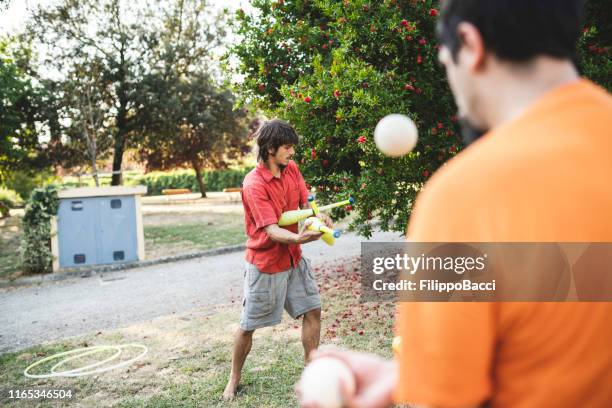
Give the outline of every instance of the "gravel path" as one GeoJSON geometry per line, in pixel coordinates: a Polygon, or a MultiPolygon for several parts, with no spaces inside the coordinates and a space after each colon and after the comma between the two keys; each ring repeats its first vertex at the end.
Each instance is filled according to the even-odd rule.
{"type": "MultiPolygon", "coordinates": [[[[241,299],[241,293],[244,261],[242,252],[238,252],[174,263],[153,266],[51,283],[38,286],[0,290],[0,353],[15,351],[39,344],[91,332],[112,329],[174,313],[183,313],[194,309],[213,312],[216,305],[226,304],[241,299]]],[[[304,253],[313,260],[314,265],[359,255],[362,238],[349,233],[344,235],[330,248],[320,241],[303,246],[304,253]]],[[[375,232],[370,242],[401,241],[397,233],[375,232]]]]}

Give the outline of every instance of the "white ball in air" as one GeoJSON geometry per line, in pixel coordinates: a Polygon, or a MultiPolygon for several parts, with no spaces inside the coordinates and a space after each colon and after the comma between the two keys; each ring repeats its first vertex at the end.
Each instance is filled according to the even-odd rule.
{"type": "Polygon", "coordinates": [[[344,405],[341,391],[343,386],[350,396],[356,392],[356,385],[354,377],[347,365],[337,358],[329,357],[321,357],[314,360],[308,364],[303,372],[299,385],[302,404],[307,405],[312,404],[321,408],[342,408],[344,405]]]}
{"type": "Polygon", "coordinates": [[[399,157],[407,154],[416,146],[418,138],[418,131],[414,122],[407,116],[399,114],[390,114],[381,119],[378,123],[374,131],[374,141],[379,150],[384,154],[391,157],[399,157]]]}

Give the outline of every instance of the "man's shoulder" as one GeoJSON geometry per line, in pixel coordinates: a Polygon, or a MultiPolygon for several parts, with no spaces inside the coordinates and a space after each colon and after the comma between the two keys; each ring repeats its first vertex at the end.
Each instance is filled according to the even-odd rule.
{"type": "Polygon", "coordinates": [[[287,169],[288,170],[292,172],[298,172],[300,171],[298,166],[296,162],[295,164],[295,161],[291,160],[288,162],[287,169]]]}
{"type": "Polygon", "coordinates": [[[496,135],[488,135],[467,148],[438,169],[425,185],[419,195],[417,202],[418,206],[435,209],[438,217],[446,216],[451,217],[461,215],[470,216],[479,211],[488,205],[493,206],[497,202],[506,200],[511,186],[518,182],[517,175],[522,173],[518,152],[510,152],[513,148],[506,149],[499,145],[499,141],[495,139],[496,135]],[[500,149],[506,151],[505,155],[500,155],[500,149]]]}
{"type": "Polygon", "coordinates": [[[283,174],[286,175],[291,175],[293,178],[297,175],[302,174],[301,173],[297,164],[292,160],[291,159],[283,170],[283,174]]]}
{"type": "Polygon", "coordinates": [[[410,220],[408,233],[411,239],[422,241],[477,241],[483,238],[482,232],[476,232],[491,216],[491,212],[510,201],[508,196],[509,192],[504,187],[508,182],[508,176],[511,172],[508,163],[492,160],[482,144],[483,140],[477,142],[442,166],[423,187],[418,195],[410,220]],[[465,239],[469,236],[478,238],[465,239]]]}
{"type": "Polygon", "coordinates": [[[450,200],[467,198],[465,192],[475,193],[476,188],[479,194],[485,193],[483,189],[489,185],[489,181],[494,178],[493,173],[501,171],[505,164],[490,159],[488,151],[489,147],[482,145],[479,141],[480,146],[475,145],[468,148],[442,166],[432,177],[425,186],[423,193],[433,194],[446,200],[450,200]]]}
{"type": "MultiPolygon", "coordinates": [[[[582,101],[587,100],[593,105],[597,106],[603,111],[609,114],[612,110],[612,94],[601,86],[586,79],[583,79],[580,81],[582,97],[582,101]]],[[[609,115],[606,115],[606,119],[609,120],[611,119],[609,115]]],[[[576,107],[576,104],[573,105],[576,107]]]]}
{"type": "Polygon", "coordinates": [[[252,169],[244,176],[243,183],[242,182],[243,188],[244,188],[248,186],[252,186],[254,184],[259,184],[263,181],[261,177],[258,173],[257,171],[257,167],[256,167],[252,169]]]}

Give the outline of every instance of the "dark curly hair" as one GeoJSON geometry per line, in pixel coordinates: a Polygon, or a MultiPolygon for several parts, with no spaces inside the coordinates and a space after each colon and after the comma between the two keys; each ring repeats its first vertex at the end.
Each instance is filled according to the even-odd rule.
{"type": "Polygon", "coordinates": [[[299,141],[299,137],[293,128],[287,123],[279,119],[273,119],[263,123],[258,129],[255,134],[258,147],[258,161],[266,161],[268,158],[270,149],[274,152],[282,145],[296,145],[299,141]]]}

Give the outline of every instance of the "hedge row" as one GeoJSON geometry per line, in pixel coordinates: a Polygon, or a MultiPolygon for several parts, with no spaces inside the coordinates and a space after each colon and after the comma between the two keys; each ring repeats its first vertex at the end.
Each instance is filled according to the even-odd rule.
{"type": "MultiPolygon", "coordinates": [[[[194,192],[200,192],[197,182],[194,170],[177,170],[168,172],[153,172],[145,174],[128,173],[124,175],[123,184],[127,186],[146,185],[148,189],[147,195],[160,195],[164,189],[170,189],[187,188],[194,192]]],[[[247,167],[242,169],[233,169],[206,171],[204,173],[204,179],[206,191],[221,191],[225,188],[236,187],[240,187],[245,176],[253,167],[247,167]]],[[[85,177],[80,180],[80,183],[76,177],[65,177],[63,181],[60,185],[60,188],[66,188],[87,186],[94,187],[94,180],[90,177],[85,177]]],[[[111,177],[100,177],[100,182],[101,186],[106,186],[110,185],[111,177]]]]}
{"type": "Polygon", "coordinates": [[[27,203],[22,223],[23,231],[20,248],[20,252],[24,271],[30,273],[44,273],[51,272],[53,257],[51,249],[51,225],[50,221],[53,216],[57,215],[59,204],[59,200],[56,186],[50,185],[43,188],[38,188],[33,190],[27,203]]]}
{"type": "MultiPolygon", "coordinates": [[[[193,170],[179,170],[171,172],[154,172],[131,179],[124,180],[126,185],[146,185],[148,190],[146,195],[160,195],[164,189],[170,189],[187,188],[194,192],[199,192],[198,184],[193,170]]],[[[204,179],[206,191],[221,191],[225,188],[240,187],[245,176],[252,168],[245,168],[243,169],[230,169],[205,172],[204,179]]]]}

